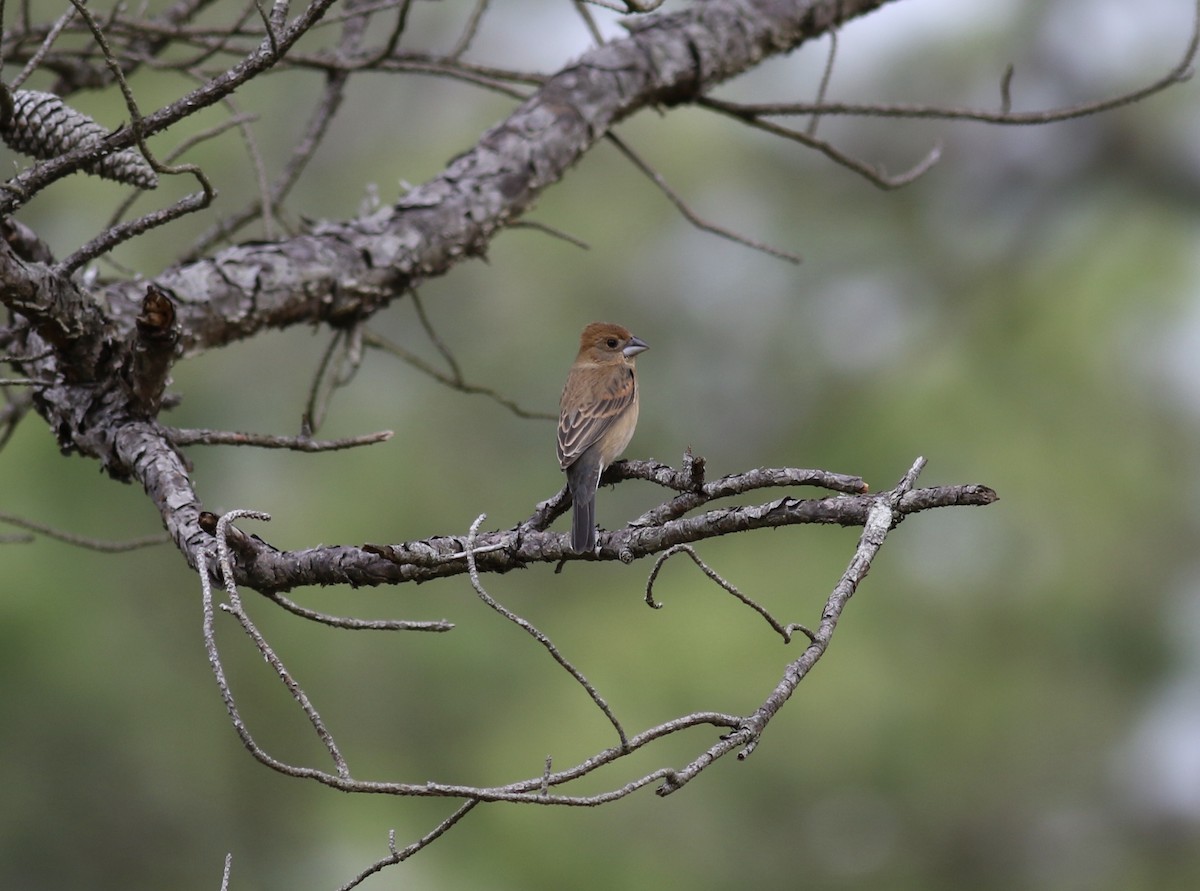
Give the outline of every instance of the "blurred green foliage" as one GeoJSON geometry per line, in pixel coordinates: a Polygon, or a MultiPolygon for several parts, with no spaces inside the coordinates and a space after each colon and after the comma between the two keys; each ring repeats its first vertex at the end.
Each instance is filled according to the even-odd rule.
{"type": "MultiPolygon", "coordinates": [[[[943,161],[915,185],[886,195],[821,157],[691,109],[638,117],[620,131],[706,219],[805,255],[797,268],[693,229],[612,147],[602,144],[541,201],[532,218],[587,241],[589,251],[519,227],[499,236],[488,255],[422,287],[424,306],[471,381],[495,386],[529,409],[553,411],[579,328],[596,317],[625,323],[653,346],[642,359],[643,421],[628,454],[676,462],[687,446],[708,458],[711,476],[759,465],[817,466],[860,475],[887,489],[921,453],[930,459],[922,483],[985,482],[1001,494],[998,505],[914,516],[893,534],[822,661],[746,762],[724,761],[666,800],[645,791],[603,809],[483,806],[428,850],[364,887],[531,889],[584,888],[1194,889],[1200,877],[1200,595],[1195,557],[1200,336],[1195,88],[1187,84],[1130,109],[1043,129],[826,119],[820,132],[860,157],[898,171],[943,139],[943,161]]],[[[43,539],[0,547],[0,888],[215,888],[228,851],[236,890],[335,887],[385,853],[389,829],[405,845],[452,812],[453,802],[354,797],[276,775],[251,760],[231,731],[203,653],[199,583],[170,548],[104,556],[43,539]]],[[[455,631],[441,635],[334,632],[292,619],[248,591],[246,603],[335,732],[358,776],[498,785],[572,763],[615,742],[611,727],[540,648],[482,606],[464,578],[416,587],[296,592],[301,602],[335,614],[453,620],[455,631]]],[[[209,509],[253,508],[273,514],[271,524],[242,524],[282,548],[462,534],[480,512],[488,529],[512,525],[560,486],[550,422],[522,420],[486,399],[449,391],[390,358],[370,353],[352,386],[337,395],[322,436],[395,429],[394,440],[365,450],[316,455],[193,447],[196,484],[209,509]]],[[[1157,78],[1184,42],[1189,4],[1019,3],[1003,16],[953,4],[896,3],[842,33],[831,98],[995,105],[1004,64],[1013,61],[1016,108],[1069,103],[1157,78]]],[[[694,710],[752,711],[798,652],[680,559],[661,572],[658,612],[641,602],[649,565],[540,567],[485,581],[492,595],[545,630],[606,696],[630,732],[694,710]]],[[[508,101],[434,79],[362,78],[290,208],[293,218],[352,215],[371,181],[384,201],[434,173],[506,112],[508,101]]],[[[327,331],[292,330],[179,364],[173,389],[185,398],[170,424],[295,433],[327,331]]],[[[0,456],[0,509],[85,536],[130,538],[159,528],[142,492],[110,482],[89,461],[60,457],[46,428],[30,417],[0,456]]],[[[855,545],[855,530],[793,528],[706,543],[699,551],[712,566],[787,621],[813,622],[855,545]]],[[[218,633],[249,728],[277,756],[326,766],[307,725],[232,621],[218,616],[218,633]]],[[[64,254],[104,221],[77,210],[112,200],[116,187],[75,176],[21,213],[64,254]]],[[[529,45],[584,45],[586,34],[564,4],[549,17],[481,33],[475,56],[520,65],[529,45]]],[[[784,101],[813,95],[825,42],[754,72],[722,94],[784,101]]],[[[657,766],[684,764],[713,741],[696,729],[587,781],[580,792],[618,785],[657,766]]],[[[232,132],[188,156],[219,172],[224,212],[254,189],[232,132]]],[[[208,223],[186,220],[120,249],[120,261],[150,275],[208,223]]],[[[315,77],[268,77],[237,94],[245,109],[305,104],[315,77]]],[[[628,483],[599,495],[601,524],[615,526],[660,500],[662,491],[628,483]]],[[[437,361],[406,299],[377,320],[378,330],[437,361]]],[[[254,129],[270,168],[294,140],[299,119],[265,114],[254,129]]],[[[414,29],[445,44],[464,10],[418,3],[414,29]]],[[[133,81],[146,106],[171,100],[183,86],[145,71],[133,81]]],[[[118,119],[119,99],[106,95],[88,113],[118,119]]]]}

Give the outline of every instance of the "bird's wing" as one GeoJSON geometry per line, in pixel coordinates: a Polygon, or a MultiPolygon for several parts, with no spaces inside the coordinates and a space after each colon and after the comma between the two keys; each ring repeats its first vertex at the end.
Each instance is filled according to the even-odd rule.
{"type": "Polygon", "coordinates": [[[636,394],[636,381],[631,373],[618,388],[605,394],[603,398],[587,403],[580,408],[560,412],[557,436],[557,453],[560,465],[564,469],[571,465],[585,451],[599,440],[614,422],[632,403],[636,394]]]}

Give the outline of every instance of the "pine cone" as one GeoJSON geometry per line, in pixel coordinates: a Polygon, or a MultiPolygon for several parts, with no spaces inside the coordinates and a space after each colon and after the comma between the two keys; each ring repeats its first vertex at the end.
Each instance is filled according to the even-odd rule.
{"type": "MultiPolygon", "coordinates": [[[[67,105],[56,95],[40,91],[20,90],[11,93],[5,88],[0,88],[0,136],[11,149],[41,159],[55,158],[81,146],[99,143],[109,132],[89,117],[67,105]]],[[[126,149],[95,159],[82,167],[85,171],[113,180],[145,189],[155,188],[158,183],[157,174],[142,156],[134,149],[126,149]]]]}

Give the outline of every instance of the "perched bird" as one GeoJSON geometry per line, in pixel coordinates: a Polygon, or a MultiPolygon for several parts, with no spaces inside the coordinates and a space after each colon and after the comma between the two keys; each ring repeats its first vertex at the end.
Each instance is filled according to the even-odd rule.
{"type": "Polygon", "coordinates": [[[570,370],[561,398],[557,438],[557,453],[560,466],[566,473],[573,504],[571,547],[576,553],[592,551],[596,545],[595,496],[602,471],[619,457],[630,441],[637,423],[639,404],[636,376],[636,356],[649,346],[625,328],[614,324],[594,322],[585,327],[581,335],[579,352],[570,370]]]}

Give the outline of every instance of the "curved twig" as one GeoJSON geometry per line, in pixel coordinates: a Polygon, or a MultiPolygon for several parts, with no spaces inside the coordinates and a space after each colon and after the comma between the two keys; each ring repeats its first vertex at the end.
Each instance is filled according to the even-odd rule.
{"type": "Polygon", "coordinates": [[[656,559],[647,581],[644,600],[652,609],[661,609],[663,604],[653,598],[653,586],[662,567],[671,557],[679,553],[686,553],[701,571],[712,581],[763,617],[776,632],[781,635],[785,644],[790,643],[795,630],[799,630],[815,642],[815,635],[803,625],[796,623],[783,625],[764,607],[744,594],[735,586],[721,576],[699,557],[690,545],[676,545],[664,552],[656,559]]]}
{"type": "MultiPolygon", "coordinates": [[[[349,767],[315,707],[245,611],[233,577],[232,554],[228,537],[231,522],[242,517],[269,522],[271,516],[263,512],[246,510],[233,510],[222,515],[217,524],[216,535],[220,570],[229,602],[221,607],[233,615],[263,657],[271,666],[304,713],[335,764],[338,776],[344,779],[350,776],[349,767]]],[[[210,637],[208,619],[211,609],[206,605],[206,633],[210,637]]],[[[227,703],[232,703],[232,694],[227,689],[222,691],[227,697],[227,703]]],[[[249,745],[253,742],[247,733],[242,739],[249,745]]],[[[213,653],[217,652],[213,643],[213,653]]]]}
{"type": "Polygon", "coordinates": [[[624,729],[609,705],[583,673],[564,657],[548,636],[527,620],[504,607],[488,594],[481,581],[476,561],[476,540],[479,527],[487,515],[481,513],[471,525],[466,540],[465,557],[472,586],[481,600],[490,608],[532,636],[551,656],[554,660],[576,680],[613,726],[623,748],[628,747],[628,739],[624,729]]]}
{"type": "Polygon", "coordinates": [[[752,239],[701,218],[667,183],[665,179],[638,154],[621,138],[611,131],[605,136],[629,161],[661,191],[690,223],[699,229],[761,252],[795,264],[799,264],[803,261],[799,255],[752,239]]]}
{"type": "Polygon", "coordinates": [[[170,539],[166,534],[162,533],[121,541],[98,539],[58,530],[53,527],[5,512],[0,512],[0,523],[5,523],[75,546],[104,553],[123,553],[139,549],[168,543],[170,539]]]}
{"type": "MultiPolygon", "coordinates": [[[[492,388],[477,384],[468,383],[463,377],[451,353],[443,352],[451,365],[453,373],[447,375],[419,356],[373,330],[366,329],[363,334],[364,345],[392,355],[441,384],[466,394],[485,396],[505,408],[518,417],[527,419],[554,420],[558,415],[526,408],[492,388]]],[[[442,351],[439,341],[434,340],[435,345],[442,351]]]]}

